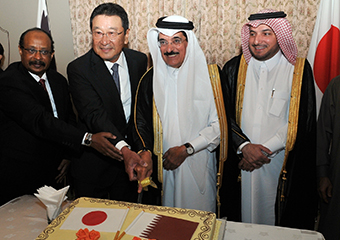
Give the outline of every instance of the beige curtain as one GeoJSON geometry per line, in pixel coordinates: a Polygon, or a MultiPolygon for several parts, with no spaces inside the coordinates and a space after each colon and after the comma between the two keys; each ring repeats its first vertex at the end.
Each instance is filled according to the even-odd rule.
{"type": "MultiPolygon", "coordinates": [[[[146,37],[148,29],[155,26],[157,19],[162,16],[177,14],[185,17],[193,22],[195,27],[194,31],[206,56],[208,64],[216,63],[220,66],[223,66],[225,62],[240,53],[240,33],[243,25],[247,20],[250,14],[255,13],[262,9],[269,8],[283,11],[287,13],[287,18],[291,22],[293,29],[293,36],[298,45],[299,57],[306,57],[316,18],[318,8],[320,0],[213,0],[118,0],[113,1],[121,5],[127,11],[130,22],[129,48],[141,51],[148,54],[148,49],[146,37]]],[[[91,48],[91,36],[89,24],[89,18],[94,8],[101,3],[110,1],[100,0],[69,0],[70,7],[75,57],[81,56],[91,48]]]]}

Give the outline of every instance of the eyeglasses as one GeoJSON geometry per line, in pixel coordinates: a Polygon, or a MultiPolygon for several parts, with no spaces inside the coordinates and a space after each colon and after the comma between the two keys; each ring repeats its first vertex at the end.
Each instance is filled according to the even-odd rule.
{"type": "Polygon", "coordinates": [[[53,53],[47,50],[39,50],[32,48],[26,48],[22,47],[22,49],[26,50],[29,54],[33,55],[37,53],[38,51],[41,55],[46,56],[48,55],[51,54],[53,53]]]}
{"type": "Polygon", "coordinates": [[[93,33],[92,31],[93,38],[97,40],[102,39],[104,36],[105,35],[111,40],[115,40],[118,36],[119,35],[123,33],[125,31],[119,32],[120,33],[114,31],[105,33],[98,31],[94,31],[93,33]]]}
{"type": "MultiPolygon", "coordinates": [[[[181,44],[185,41],[186,41],[186,39],[182,40],[181,38],[177,37],[175,38],[169,43],[175,46],[176,47],[180,47],[181,44]]],[[[159,48],[164,47],[168,46],[169,42],[166,40],[162,39],[158,41],[158,46],[161,47],[159,48]]]]}

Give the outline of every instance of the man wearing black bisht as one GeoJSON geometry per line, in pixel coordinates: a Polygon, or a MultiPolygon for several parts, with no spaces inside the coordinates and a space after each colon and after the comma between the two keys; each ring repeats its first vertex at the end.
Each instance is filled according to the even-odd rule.
{"type": "Polygon", "coordinates": [[[315,172],[316,138],[316,111],[313,75],[308,61],[297,57],[297,47],[292,35],[291,25],[285,17],[286,13],[273,10],[264,10],[256,14],[251,14],[250,21],[243,26],[241,36],[243,53],[227,62],[223,68],[222,82],[229,96],[229,100],[231,116],[241,128],[232,127],[233,140],[233,146],[237,154],[233,153],[229,155],[228,163],[239,162],[231,167],[225,167],[224,180],[221,193],[226,193],[222,198],[222,209],[229,220],[233,220],[253,223],[284,226],[306,229],[314,229],[314,223],[317,207],[316,180],[315,172]],[[230,189],[236,189],[233,193],[230,189]]]}

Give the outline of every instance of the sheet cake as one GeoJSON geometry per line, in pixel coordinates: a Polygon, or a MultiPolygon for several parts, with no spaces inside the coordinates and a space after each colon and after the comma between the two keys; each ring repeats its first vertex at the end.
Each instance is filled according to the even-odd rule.
{"type": "Polygon", "coordinates": [[[103,199],[87,198],[83,197],[77,199],[67,208],[35,239],[40,240],[44,239],[51,240],[59,240],[76,239],[76,232],[80,229],[88,228],[90,231],[93,229],[99,232],[101,236],[98,240],[113,240],[118,230],[120,230],[120,234],[125,233],[121,240],[131,240],[136,236],[142,239],[173,240],[212,240],[219,239],[219,229],[221,225],[216,219],[216,215],[211,212],[177,208],[139,204],[103,199]]]}

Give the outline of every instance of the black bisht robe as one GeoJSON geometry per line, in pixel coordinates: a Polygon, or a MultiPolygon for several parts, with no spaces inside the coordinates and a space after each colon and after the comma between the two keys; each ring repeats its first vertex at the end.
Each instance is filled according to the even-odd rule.
{"type": "MultiPolygon", "coordinates": [[[[305,62],[302,84],[297,135],[295,144],[293,149],[289,154],[286,167],[287,171],[287,185],[285,193],[285,201],[280,219],[278,219],[278,202],[276,202],[275,217],[276,215],[276,226],[280,222],[280,226],[304,229],[314,229],[315,219],[317,212],[317,206],[318,198],[316,188],[317,188],[316,175],[316,109],[314,83],[312,70],[307,60],[305,62]]],[[[221,192],[226,191],[222,198],[223,212],[228,220],[241,221],[241,198],[240,189],[241,185],[237,176],[241,175],[236,162],[240,161],[236,154],[236,150],[240,144],[248,140],[247,136],[243,133],[241,129],[235,124],[237,79],[241,55],[235,57],[226,63],[222,70],[221,80],[224,90],[228,96],[229,100],[229,117],[233,119],[232,124],[232,139],[234,151],[230,152],[227,162],[231,165],[224,168],[224,179],[221,192]],[[235,192],[230,191],[234,188],[235,192]]]]}
{"type": "MultiPolygon", "coordinates": [[[[153,130],[153,68],[150,68],[141,79],[136,93],[135,106],[134,108],[135,112],[134,127],[132,136],[133,138],[133,149],[136,149],[136,151],[147,150],[153,152],[154,139],[153,130]]],[[[158,168],[158,160],[156,155],[152,154],[153,166],[153,172],[151,176],[153,181],[155,182],[158,188],[148,187],[148,191],[143,193],[143,199],[142,201],[144,204],[161,205],[161,194],[162,184],[158,180],[158,176],[157,172],[158,168]]]]}

